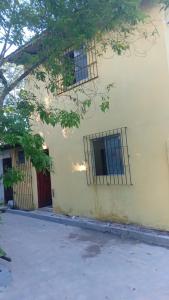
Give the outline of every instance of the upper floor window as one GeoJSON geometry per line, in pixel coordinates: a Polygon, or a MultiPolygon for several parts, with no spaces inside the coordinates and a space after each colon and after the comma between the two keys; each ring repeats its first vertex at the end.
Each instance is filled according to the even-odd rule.
{"type": "Polygon", "coordinates": [[[127,138],[127,128],[121,128],[105,132],[91,135],[84,137],[84,144],[85,158],[87,165],[87,180],[88,184],[131,184],[131,176],[129,158],[127,138]]]}
{"type": "Polygon", "coordinates": [[[70,63],[70,79],[68,76],[68,80],[67,85],[71,85],[79,82],[88,78],[88,70],[87,59],[87,55],[86,51],[84,47],[80,48],[82,49],[77,50],[73,50],[69,52],[66,54],[66,58],[68,58],[68,66],[70,63]]]}
{"type": "Polygon", "coordinates": [[[64,55],[63,59],[64,63],[64,67],[62,75],[60,77],[57,82],[58,88],[58,93],[61,93],[71,89],[90,80],[95,78],[98,76],[97,67],[96,54],[95,45],[91,45],[90,47],[83,46],[78,49],[74,50],[67,51],[64,55]]]}

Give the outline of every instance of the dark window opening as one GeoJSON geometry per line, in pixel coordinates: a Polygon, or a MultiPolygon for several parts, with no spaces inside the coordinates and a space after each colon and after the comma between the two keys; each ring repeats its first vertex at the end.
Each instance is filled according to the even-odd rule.
{"type": "Polygon", "coordinates": [[[120,136],[121,135],[117,134],[116,135],[108,136],[101,138],[100,138],[93,140],[94,155],[95,165],[96,176],[105,175],[115,175],[124,174],[124,170],[122,153],[122,149],[120,136]]]}
{"type": "Polygon", "coordinates": [[[87,63],[88,65],[87,58],[87,54],[85,49],[84,47],[78,50],[74,51],[74,57],[75,69],[75,73],[76,83],[86,79],[88,78],[88,68],[87,63]]]}
{"type": "Polygon", "coordinates": [[[23,150],[19,150],[21,151],[18,151],[18,164],[25,164],[25,155],[23,150]]]}
{"type": "Polygon", "coordinates": [[[64,87],[68,87],[76,83],[75,75],[74,58],[74,51],[69,51],[71,52],[66,53],[64,57],[65,68],[64,70],[63,79],[63,83],[64,87]]]}
{"type": "Polygon", "coordinates": [[[84,47],[83,47],[78,50],[73,50],[65,54],[65,77],[63,74],[63,83],[65,87],[68,87],[77,83],[88,78],[87,56],[87,54],[84,47]]]}

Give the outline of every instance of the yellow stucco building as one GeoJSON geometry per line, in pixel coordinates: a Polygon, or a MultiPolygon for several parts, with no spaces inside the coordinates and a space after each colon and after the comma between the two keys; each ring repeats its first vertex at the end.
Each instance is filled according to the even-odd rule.
{"type": "MultiPolygon", "coordinates": [[[[142,27],[131,40],[131,49],[121,56],[115,55],[110,48],[103,56],[98,56],[94,51],[85,55],[79,51],[73,51],[73,57],[75,65],[75,79],[73,87],[83,83],[83,89],[87,92],[97,87],[98,91],[92,99],[92,105],[81,124],[79,129],[62,129],[58,127],[53,128],[39,123],[35,123],[35,131],[40,132],[45,137],[46,145],[50,154],[53,158],[54,172],[50,174],[52,203],[53,210],[60,213],[128,223],[134,223],[161,229],[169,230],[169,35],[167,17],[158,7],[150,7],[148,11],[151,15],[151,21],[147,21],[146,25],[142,26],[151,33],[156,27],[157,33],[150,35],[148,39],[139,38],[138,32],[143,31],[142,27]],[[114,87],[110,92],[110,110],[104,114],[99,108],[99,93],[104,92],[106,86],[113,81],[114,87]],[[80,72],[76,64],[81,53],[83,57],[79,65],[85,69],[80,72]]],[[[70,106],[69,100],[64,93],[56,97],[49,96],[41,84],[40,90],[36,92],[40,99],[44,99],[46,104],[59,105],[66,108],[70,106]]],[[[38,208],[39,203],[36,172],[33,170],[33,190],[34,206],[38,208]]],[[[29,89],[34,88],[30,78],[29,83],[29,89]]]]}

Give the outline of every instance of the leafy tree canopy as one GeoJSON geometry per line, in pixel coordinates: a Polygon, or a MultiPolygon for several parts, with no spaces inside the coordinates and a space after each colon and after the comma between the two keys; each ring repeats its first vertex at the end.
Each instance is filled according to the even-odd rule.
{"type": "MultiPolygon", "coordinates": [[[[68,69],[71,67],[63,55],[66,49],[72,48],[77,49],[83,45],[89,45],[91,41],[95,40],[103,45],[102,50],[106,48],[107,45],[111,45],[113,51],[120,54],[129,47],[128,38],[131,32],[135,30],[139,22],[143,22],[145,17],[141,8],[142,0],[97,0],[1,0],[0,3],[0,144],[2,148],[6,143],[14,146],[19,145],[24,149],[27,158],[30,158],[34,166],[39,170],[51,169],[51,158],[46,155],[43,151],[43,147],[44,139],[38,134],[33,133],[30,120],[38,115],[42,122],[54,126],[59,123],[62,127],[78,127],[81,119],[91,103],[91,99],[87,97],[80,105],[80,108],[70,111],[60,110],[56,107],[47,109],[43,104],[39,104],[35,96],[31,93],[24,91],[24,79],[31,74],[35,76],[37,81],[45,82],[47,91],[55,95],[57,91],[56,76],[61,75],[64,77],[69,76],[68,69]],[[105,40],[106,35],[109,31],[117,33],[109,39],[105,40]]],[[[101,95],[102,102],[100,106],[104,112],[108,107],[108,96],[101,95]]],[[[7,180],[9,187],[9,178],[15,177],[13,182],[16,182],[16,178],[22,178],[14,172],[8,173],[7,180]]],[[[164,5],[168,6],[168,0],[163,0],[164,5]]],[[[74,99],[70,98],[76,104],[76,96],[74,99]]],[[[110,86],[106,88],[109,93],[110,86]]]]}

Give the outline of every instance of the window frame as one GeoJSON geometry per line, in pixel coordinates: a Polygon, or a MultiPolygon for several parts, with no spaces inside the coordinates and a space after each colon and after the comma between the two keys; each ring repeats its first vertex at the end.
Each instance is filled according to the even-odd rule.
{"type": "Polygon", "coordinates": [[[124,164],[122,151],[121,138],[119,133],[111,135],[108,135],[94,139],[91,140],[93,150],[92,152],[95,168],[95,176],[105,176],[109,175],[111,176],[124,175],[124,164]],[[100,175],[98,171],[99,167],[99,161],[97,166],[96,159],[96,151],[98,151],[94,145],[94,143],[99,143],[100,140],[103,140],[104,148],[101,150],[104,150],[104,160],[103,157],[100,159],[103,171],[100,175]],[[113,140],[113,147],[109,148],[108,145],[108,139],[110,139],[110,137],[112,142],[113,140]],[[119,145],[117,148],[115,144],[116,142],[114,141],[118,141],[119,145]],[[113,157],[111,160],[111,156],[115,155],[115,159],[113,162],[113,157]]]}
{"type": "MultiPolygon", "coordinates": [[[[87,78],[82,79],[75,82],[67,86],[64,85],[64,77],[61,75],[59,75],[57,81],[58,89],[57,93],[58,95],[64,93],[73,89],[79,86],[97,78],[98,78],[98,73],[97,58],[95,42],[94,42],[89,45],[88,44],[83,46],[86,50],[87,64],[85,68],[87,68],[87,74],[88,74],[87,78]]],[[[64,56],[68,55],[67,54],[72,52],[75,53],[75,51],[80,51],[80,49],[71,48],[66,51],[65,50],[64,56]]]]}
{"type": "MultiPolygon", "coordinates": [[[[87,167],[86,174],[87,184],[90,185],[94,184],[99,185],[132,185],[131,173],[130,160],[128,144],[127,131],[127,127],[121,127],[123,128],[119,128],[103,132],[93,134],[89,135],[83,137],[84,148],[85,162],[87,167]],[[94,152],[93,141],[96,141],[100,139],[107,139],[108,137],[115,136],[119,136],[120,140],[120,154],[122,162],[122,168],[121,172],[115,172],[112,174],[108,172],[104,174],[97,174],[97,172],[95,164],[95,156],[94,152]]],[[[116,171],[120,169],[118,164],[116,171]]],[[[112,165],[113,167],[113,162],[112,165]]]]}

